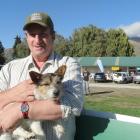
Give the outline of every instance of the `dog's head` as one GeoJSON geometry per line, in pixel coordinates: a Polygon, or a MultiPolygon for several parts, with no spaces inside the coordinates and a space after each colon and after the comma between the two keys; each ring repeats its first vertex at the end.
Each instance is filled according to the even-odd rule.
{"type": "Polygon", "coordinates": [[[63,93],[62,80],[64,76],[66,70],[66,66],[64,65],[63,65],[57,69],[54,73],[50,73],[44,74],[43,75],[33,71],[30,71],[29,74],[31,78],[31,79],[34,83],[35,85],[36,83],[36,88],[34,94],[35,94],[35,98],[38,99],[51,99],[49,98],[56,100],[54,99],[59,99],[62,95],[63,93]]]}

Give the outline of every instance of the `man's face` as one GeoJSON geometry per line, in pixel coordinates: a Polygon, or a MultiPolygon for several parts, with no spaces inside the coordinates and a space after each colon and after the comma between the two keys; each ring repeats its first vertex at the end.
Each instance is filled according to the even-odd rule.
{"type": "Polygon", "coordinates": [[[42,60],[47,59],[51,52],[52,52],[53,48],[54,34],[51,34],[49,29],[46,29],[42,27],[41,26],[36,24],[32,24],[27,30],[25,33],[26,33],[26,36],[30,51],[31,51],[33,57],[36,59],[42,60]]]}

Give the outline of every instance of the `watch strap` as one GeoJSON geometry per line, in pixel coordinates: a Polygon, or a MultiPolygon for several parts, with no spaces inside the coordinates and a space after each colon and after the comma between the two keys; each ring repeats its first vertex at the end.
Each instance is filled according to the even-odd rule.
{"type": "Polygon", "coordinates": [[[28,119],[29,118],[28,115],[28,111],[26,112],[22,112],[23,116],[24,119],[28,119]]]}
{"type": "Polygon", "coordinates": [[[23,115],[24,120],[25,119],[28,119],[29,117],[28,116],[29,106],[27,102],[25,100],[23,103],[22,101],[21,107],[21,111],[23,115]]]}

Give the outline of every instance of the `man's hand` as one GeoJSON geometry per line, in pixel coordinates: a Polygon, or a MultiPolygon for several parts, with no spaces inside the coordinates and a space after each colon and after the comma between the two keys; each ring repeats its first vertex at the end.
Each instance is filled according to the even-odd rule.
{"type": "Polygon", "coordinates": [[[21,112],[20,111],[20,107],[21,103],[12,103],[10,104],[9,104],[3,108],[0,112],[0,132],[8,132],[14,130],[17,126],[17,125],[19,122],[23,117],[21,112]]]}
{"type": "Polygon", "coordinates": [[[29,102],[34,100],[34,90],[35,86],[32,81],[33,80],[24,80],[24,81],[20,83],[14,87],[11,88],[5,91],[0,92],[0,110],[4,108],[6,106],[11,103],[17,102],[21,102],[25,101],[29,102]]]}
{"type": "Polygon", "coordinates": [[[33,93],[35,86],[32,81],[33,80],[26,80],[20,83],[16,86],[12,88],[13,95],[14,101],[18,102],[27,101],[33,101],[34,99],[34,94],[33,93]]]}

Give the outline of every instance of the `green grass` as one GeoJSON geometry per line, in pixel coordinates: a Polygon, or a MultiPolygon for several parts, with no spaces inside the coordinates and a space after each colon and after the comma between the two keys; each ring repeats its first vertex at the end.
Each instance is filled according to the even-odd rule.
{"type": "Polygon", "coordinates": [[[98,93],[87,96],[85,96],[85,99],[84,108],[89,109],[93,109],[99,111],[111,112],[121,114],[127,115],[140,117],[140,93],[138,90],[137,92],[133,91],[134,92],[126,93],[117,93],[119,94],[113,93],[108,93],[98,94],[98,93]]]}

